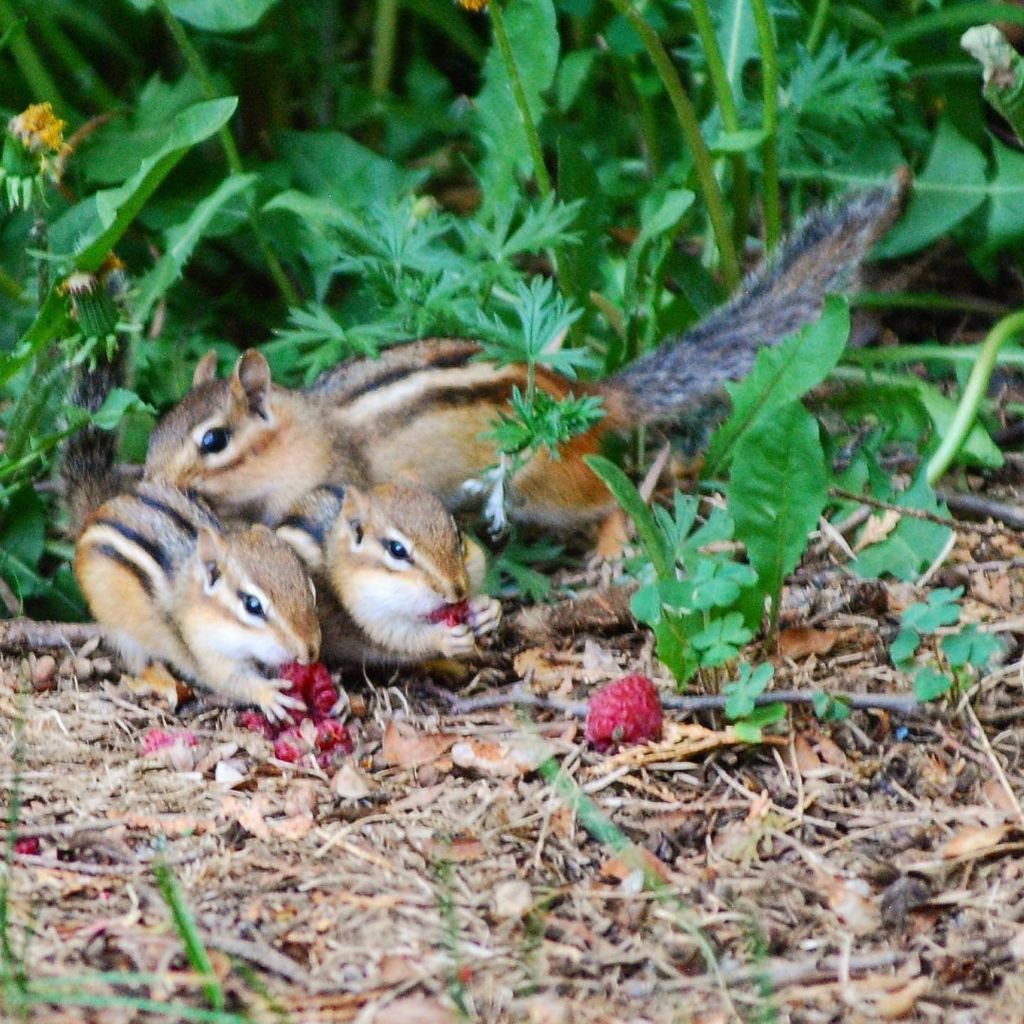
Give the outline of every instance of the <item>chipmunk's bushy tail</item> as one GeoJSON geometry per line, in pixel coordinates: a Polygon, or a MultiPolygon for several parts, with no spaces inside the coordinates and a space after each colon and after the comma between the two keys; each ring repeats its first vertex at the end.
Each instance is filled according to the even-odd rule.
{"type": "MultiPolygon", "coordinates": [[[[89,518],[102,504],[121,490],[124,482],[116,466],[117,432],[88,424],[64,441],[59,466],[65,504],[69,513],[71,534],[77,538],[89,518]]],[[[71,383],[69,401],[91,413],[98,411],[114,389],[124,384],[128,362],[128,338],[118,331],[112,353],[108,353],[103,342],[97,345],[92,358],[77,369],[71,383]]],[[[116,283],[109,281],[97,285],[112,291],[116,283]]]]}
{"type": "Polygon", "coordinates": [[[827,206],[811,213],[765,265],[749,277],[733,299],[687,333],[639,359],[599,385],[611,412],[627,426],[671,419],[718,392],[724,382],[741,378],[750,370],[760,347],[775,345],[820,315],[825,296],[848,288],[867,254],[900,213],[909,179],[902,173],[889,185],[856,194],[835,206],[827,206]]]}

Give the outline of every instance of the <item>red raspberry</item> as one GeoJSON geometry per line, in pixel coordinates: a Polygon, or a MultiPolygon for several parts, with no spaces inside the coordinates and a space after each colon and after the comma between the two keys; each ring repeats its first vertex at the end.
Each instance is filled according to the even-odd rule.
{"type": "Polygon", "coordinates": [[[14,846],[15,852],[19,854],[40,855],[41,851],[40,843],[38,837],[24,837],[16,840],[14,846]]]}
{"type": "Polygon", "coordinates": [[[259,733],[269,740],[275,739],[280,730],[261,713],[251,710],[241,711],[238,717],[238,724],[245,728],[259,733]]]}
{"type": "Polygon", "coordinates": [[[445,626],[452,627],[464,623],[468,617],[469,611],[468,601],[464,600],[457,603],[444,605],[437,609],[428,616],[429,621],[435,623],[444,622],[445,626]]]}
{"type": "Polygon", "coordinates": [[[304,753],[302,741],[298,726],[294,726],[282,731],[274,743],[274,756],[279,760],[289,763],[295,763],[299,761],[304,753]]]}
{"type": "Polygon", "coordinates": [[[143,738],[141,752],[145,756],[169,747],[180,740],[190,747],[195,746],[197,741],[194,735],[187,731],[170,731],[154,728],[147,731],[143,738]]]}
{"type": "Polygon", "coordinates": [[[663,717],[659,696],[651,680],[644,675],[634,674],[622,678],[598,690],[590,697],[585,732],[586,740],[598,750],[605,751],[622,744],[634,744],[661,737],[663,717]]]}

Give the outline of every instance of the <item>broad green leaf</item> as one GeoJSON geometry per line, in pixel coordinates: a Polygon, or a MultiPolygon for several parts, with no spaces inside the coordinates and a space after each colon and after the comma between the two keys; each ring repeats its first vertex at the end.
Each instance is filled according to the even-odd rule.
{"type": "MultiPolygon", "coordinates": [[[[484,84],[476,99],[475,104],[486,154],[480,173],[485,205],[490,208],[498,207],[517,198],[516,175],[532,172],[532,160],[522,120],[499,48],[492,42],[483,69],[484,84]]],[[[559,55],[560,44],[553,0],[517,0],[503,7],[506,30],[530,113],[535,124],[539,124],[545,111],[544,95],[553,83],[559,55]]]]}
{"type": "Polygon", "coordinates": [[[26,488],[13,496],[6,510],[0,534],[0,548],[4,556],[2,567],[3,573],[19,597],[30,597],[39,592],[39,578],[36,568],[44,548],[46,519],[42,503],[39,498],[31,488],[26,488]]]}
{"type": "MultiPolygon", "coordinates": [[[[196,28],[212,32],[227,33],[240,32],[254,27],[279,0],[168,0],[168,5],[173,15],[182,21],[196,28]]],[[[128,0],[139,10],[148,10],[154,6],[151,0],[128,0]]]]}
{"type": "Polygon", "coordinates": [[[231,97],[195,104],[176,116],[167,127],[165,142],[157,151],[146,158],[135,172],[122,186],[98,192],[73,208],[51,227],[51,244],[56,255],[71,259],[76,270],[96,271],[157,188],[190,148],[208,138],[225,125],[237,106],[237,98],[231,97]]]}
{"type": "Polygon", "coordinates": [[[0,386],[5,385],[17,374],[28,367],[35,355],[49,342],[63,333],[70,322],[66,299],[54,288],[50,289],[35,319],[11,353],[0,353],[0,386]]]}
{"type": "Polygon", "coordinates": [[[744,434],[736,447],[727,501],[735,522],[737,537],[745,543],[750,561],[757,573],[761,588],[776,602],[786,575],[795,567],[806,547],[808,533],[815,527],[828,499],[828,472],[815,419],[799,403],[792,403],[761,422],[758,429],[744,434]]]}
{"type": "Polygon", "coordinates": [[[133,391],[119,387],[113,389],[107,396],[101,406],[91,417],[92,422],[102,429],[111,430],[118,426],[125,415],[130,412],[139,411],[155,414],[156,410],[142,399],[133,391]]]}
{"type": "Polygon", "coordinates": [[[919,701],[928,702],[936,699],[948,693],[952,688],[952,680],[946,675],[931,667],[927,666],[920,669],[914,677],[913,687],[915,696],[919,701]]]}
{"type": "Polygon", "coordinates": [[[913,657],[920,643],[920,635],[913,629],[902,629],[890,647],[890,657],[894,665],[899,666],[907,665],[913,657]]]}
{"type": "Polygon", "coordinates": [[[990,136],[996,167],[995,181],[1000,186],[992,191],[988,214],[988,230],[985,245],[986,249],[997,250],[1019,240],[1024,234],[1024,155],[1000,142],[996,137],[990,136]]]}
{"type": "Polygon", "coordinates": [[[914,603],[905,610],[902,617],[902,626],[924,634],[930,634],[945,626],[956,624],[960,620],[961,609],[958,603],[965,589],[961,586],[954,589],[946,588],[938,588],[929,594],[926,602],[914,603]]]}
{"type": "Polygon", "coordinates": [[[282,159],[291,172],[293,183],[310,195],[323,198],[336,207],[345,210],[364,208],[376,203],[389,203],[409,193],[426,178],[426,171],[408,171],[360,144],[346,134],[335,131],[286,131],[277,137],[282,159]]]}
{"type": "MultiPolygon", "coordinates": [[[[987,468],[1000,468],[1005,462],[1004,456],[981,423],[976,422],[972,427],[958,453],[957,461],[983,466],[987,468]]],[[[933,423],[936,436],[941,438],[947,433],[957,412],[957,403],[939,392],[937,388],[925,381],[919,381],[915,389],[915,394],[933,423]]]]}
{"type": "Polygon", "coordinates": [[[731,455],[740,438],[756,423],[758,434],[773,412],[793,402],[822,381],[839,360],[849,336],[849,311],[845,299],[830,296],[826,301],[821,319],[807,325],[778,347],[761,349],[751,372],[742,382],[725,386],[732,400],[733,412],[713,436],[707,459],[710,473],[719,472],[731,455]]]}
{"type": "Polygon", "coordinates": [[[167,232],[165,253],[140,283],[134,311],[139,322],[145,322],[151,308],[179,276],[207,227],[220,209],[233,198],[250,188],[258,176],[251,174],[229,176],[209,195],[196,205],[188,219],[167,232]]]}
{"type": "Polygon", "coordinates": [[[816,715],[820,720],[827,722],[846,720],[850,715],[850,707],[844,700],[822,691],[817,691],[812,694],[813,707],[816,715]]]}
{"type": "Polygon", "coordinates": [[[661,619],[662,598],[658,586],[651,584],[639,589],[632,597],[630,601],[630,608],[632,613],[637,620],[648,625],[656,625],[661,619]]]}
{"type": "Polygon", "coordinates": [[[667,576],[671,570],[670,557],[650,509],[641,497],[636,488],[622,470],[604,456],[586,456],[584,461],[606,485],[624,510],[633,520],[646,553],[659,576],[667,576]]]}
{"type": "Polygon", "coordinates": [[[985,157],[975,144],[965,138],[946,119],[939,126],[929,159],[922,173],[915,178],[914,188],[908,209],[875,250],[879,256],[890,258],[916,251],[952,229],[984,202],[987,185],[985,157]]]}
{"type": "Polygon", "coordinates": [[[986,668],[993,657],[1003,649],[1000,640],[991,633],[981,633],[976,626],[972,624],[966,627],[956,634],[944,637],[941,643],[942,651],[952,667],[959,668],[969,664],[981,672],[986,668]]]}
{"type": "Polygon", "coordinates": [[[722,693],[728,697],[725,712],[730,721],[746,717],[754,711],[756,698],[765,692],[774,674],[774,669],[770,662],[765,662],[753,669],[745,661],[739,665],[739,679],[725,685],[722,693]]]}
{"type": "MultiPolygon", "coordinates": [[[[935,560],[947,544],[951,531],[947,526],[904,515],[893,531],[885,539],[862,550],[849,568],[859,576],[871,578],[889,574],[906,581],[912,580],[935,560]]],[[[906,507],[925,510],[940,515],[948,515],[948,510],[936,500],[934,493],[922,475],[907,490],[888,499],[906,507]]]]}

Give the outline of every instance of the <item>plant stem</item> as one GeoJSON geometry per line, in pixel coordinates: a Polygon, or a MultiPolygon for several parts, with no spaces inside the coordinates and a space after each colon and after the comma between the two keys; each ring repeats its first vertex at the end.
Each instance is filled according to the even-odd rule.
{"type": "Polygon", "coordinates": [[[756,24],[762,63],[763,125],[766,137],[762,147],[765,236],[766,249],[770,251],[777,245],[781,235],[781,208],[777,143],[778,117],[777,113],[778,97],[778,69],[773,28],[766,0],[751,0],[756,24]]]}
{"type": "MultiPolygon", "coordinates": [[[[725,66],[707,0],[692,0],[691,7],[700,37],[712,84],[721,113],[723,125],[726,131],[734,133],[740,131],[740,122],[735,99],[725,66]]],[[[742,253],[746,238],[750,196],[748,171],[745,152],[736,152],[730,158],[733,176],[733,239],[738,251],[742,253]]]]}
{"type": "MultiPolygon", "coordinates": [[[[978,360],[981,346],[951,346],[936,344],[913,344],[874,349],[853,350],[845,353],[843,359],[856,365],[907,364],[922,362],[942,362],[974,365],[978,360]]],[[[1024,351],[1001,352],[996,360],[998,365],[1024,368],[1024,351]]]]}
{"type": "Polygon", "coordinates": [[[934,485],[946,471],[970,432],[986,390],[1000,349],[1010,338],[1024,334],[1024,311],[1018,311],[1002,319],[992,328],[981,347],[958,406],[955,416],[938,449],[929,461],[927,468],[927,479],[930,485],[934,485]]]}
{"type": "MultiPolygon", "coordinates": [[[[205,96],[210,100],[219,98],[217,91],[199,53],[193,46],[180,22],[171,11],[166,0],[153,0],[173,38],[181,51],[186,63],[199,82],[205,96]]],[[[246,204],[249,223],[270,273],[286,303],[290,305],[298,305],[299,297],[272,248],[262,228],[254,198],[247,195],[246,204]]],[[[244,173],[242,161],[234,138],[228,125],[223,125],[218,133],[230,173],[235,175],[244,173]]]]}
{"type": "Polygon", "coordinates": [[[714,172],[712,159],[702,136],[699,123],[694,107],[668,54],[653,28],[634,8],[629,0],[611,0],[613,5],[639,35],[672,103],[684,138],[690,150],[719,252],[723,275],[730,291],[738,287],[741,275],[740,267],[732,237],[724,200],[714,172]]]}
{"type": "Polygon", "coordinates": [[[493,0],[488,7],[491,17],[495,40],[498,46],[509,80],[513,95],[527,139],[534,167],[535,176],[540,193],[545,199],[552,191],[552,187],[545,163],[539,137],[528,104],[526,95],[505,26],[500,0],[493,0]]]}
{"type": "Polygon", "coordinates": [[[809,53],[813,55],[817,50],[821,42],[831,5],[831,0],[818,0],[806,42],[806,47],[809,53]]]}
{"type": "Polygon", "coordinates": [[[379,96],[385,95],[389,90],[394,63],[397,21],[397,0],[377,0],[377,8],[374,26],[370,88],[373,94],[379,96]]]}
{"type": "Polygon", "coordinates": [[[57,114],[65,114],[68,108],[56,84],[32,43],[25,29],[25,19],[18,14],[8,0],[0,0],[0,36],[10,32],[8,43],[11,53],[35,100],[39,102],[50,102],[57,114]]]}
{"type": "Polygon", "coordinates": [[[19,302],[32,301],[27,298],[21,285],[11,276],[0,267],[0,292],[19,302]]]}

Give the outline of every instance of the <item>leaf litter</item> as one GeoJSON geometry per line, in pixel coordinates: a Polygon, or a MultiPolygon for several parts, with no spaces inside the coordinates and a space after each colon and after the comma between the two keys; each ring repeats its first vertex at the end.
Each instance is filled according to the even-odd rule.
{"type": "MultiPolygon", "coordinates": [[[[153,878],[157,857],[174,872],[226,997],[253,1020],[342,1021],[715,1022],[775,1014],[793,1021],[874,1020],[1020,1022],[1024,998],[1024,710],[1019,639],[1024,630],[1024,576],[1016,540],[964,531],[933,586],[965,586],[964,616],[1010,641],[1006,657],[965,699],[906,718],[871,709],[828,724],[800,706],[758,746],[744,746],[721,715],[666,712],[663,738],[602,755],[587,746],[579,721],[556,710],[492,705],[454,714],[421,670],[367,681],[353,672],[340,680],[354,752],[325,769],[312,758],[291,765],[275,759],[271,741],[237,725],[237,712],[216,708],[177,717],[161,699],[129,693],[100,648],[63,660],[93,664],[81,680],[38,651],[0,665],[3,790],[21,796],[8,899],[16,949],[30,927],[26,966],[35,981],[128,972],[141,980],[89,982],[89,991],[207,1006],[153,878]],[[538,770],[545,761],[560,766],[562,786],[538,770]]],[[[775,688],[893,693],[911,686],[886,656],[902,611],[926,596],[912,586],[856,580],[836,571],[826,550],[789,580],[778,655],[751,647],[749,660],[775,659],[775,688]]],[[[652,675],[664,695],[673,689],[652,661],[650,641],[620,615],[616,626],[607,601],[586,599],[598,610],[591,630],[584,611],[552,613],[574,627],[546,639],[535,615],[517,648],[512,632],[467,695],[519,685],[577,700],[628,671],[652,675]]],[[[81,1008],[50,1004],[28,1018],[59,1022],[86,1019],[81,1008]]],[[[103,1022],[163,1018],[109,1005],[103,1022]]],[[[713,693],[729,676],[707,675],[701,685],[713,693]]]]}

